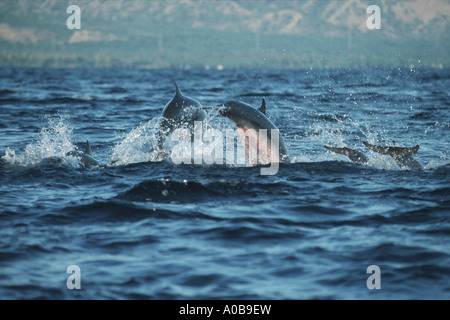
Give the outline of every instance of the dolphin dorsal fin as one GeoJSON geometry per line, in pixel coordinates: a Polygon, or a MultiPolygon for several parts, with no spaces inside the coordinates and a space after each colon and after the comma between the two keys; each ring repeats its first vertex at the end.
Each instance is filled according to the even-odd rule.
{"type": "Polygon", "coordinates": [[[86,142],[86,148],[84,152],[87,154],[92,156],[92,152],[91,147],[88,140],[86,142]]]}
{"type": "Polygon", "coordinates": [[[176,82],[174,82],[174,83],[176,90],[176,96],[181,96],[182,95],[181,91],[178,86],[176,82]]]}
{"type": "Polygon", "coordinates": [[[258,110],[262,113],[266,115],[266,103],[264,98],[262,98],[262,104],[260,108],[258,110]]]}

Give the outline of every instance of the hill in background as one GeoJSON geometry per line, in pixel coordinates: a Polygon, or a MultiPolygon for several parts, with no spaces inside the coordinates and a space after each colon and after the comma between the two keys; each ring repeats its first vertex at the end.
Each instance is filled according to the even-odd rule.
{"type": "Polygon", "coordinates": [[[450,0],[425,0],[383,0],[373,1],[353,0],[265,1],[218,1],[184,0],[175,1],[119,0],[67,1],[60,0],[0,0],[0,66],[65,67],[208,68],[288,68],[393,67],[448,67],[450,63],[449,53],[450,33],[450,0]],[[65,25],[69,15],[66,10],[71,3],[81,7],[81,30],[69,30],[65,25]],[[381,30],[369,30],[365,24],[370,15],[365,11],[369,5],[378,5],[381,10],[381,30]]]}

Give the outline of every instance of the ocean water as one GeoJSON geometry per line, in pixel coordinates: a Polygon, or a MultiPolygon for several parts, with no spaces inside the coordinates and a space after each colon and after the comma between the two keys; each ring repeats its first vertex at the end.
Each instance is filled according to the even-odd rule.
{"type": "MultiPolygon", "coordinates": [[[[110,69],[3,69],[0,73],[0,299],[450,299],[450,134],[450,70],[415,69],[311,70],[132,70],[110,69]],[[267,103],[267,115],[279,129],[289,149],[290,163],[281,164],[276,175],[260,175],[260,167],[218,164],[175,164],[169,159],[159,161],[150,151],[156,140],[158,122],[164,105],[174,97],[174,80],[185,94],[198,100],[203,106],[212,107],[233,99],[259,107],[264,96],[267,103]],[[412,147],[419,144],[420,148],[414,158],[423,165],[423,170],[400,169],[393,159],[373,152],[362,146],[364,141],[374,144],[412,147]],[[328,152],[323,145],[354,148],[364,153],[370,161],[367,165],[357,165],[344,156],[328,152]],[[90,142],[94,157],[104,165],[87,169],[67,152],[84,148],[86,140],[90,142]],[[71,264],[79,267],[79,277],[74,281],[68,268],[71,264]],[[69,289],[68,280],[81,283],[81,289],[69,289]],[[366,270],[371,265],[378,265],[380,272],[372,274],[366,270]],[[381,284],[379,289],[368,289],[368,282],[381,284]]],[[[206,121],[209,127],[218,129],[233,128],[233,123],[210,110],[206,121]]]]}

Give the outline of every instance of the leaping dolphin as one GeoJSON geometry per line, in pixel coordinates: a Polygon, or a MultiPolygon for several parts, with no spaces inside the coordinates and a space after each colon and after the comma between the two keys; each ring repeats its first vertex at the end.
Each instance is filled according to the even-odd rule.
{"type": "Polygon", "coordinates": [[[381,146],[373,145],[366,142],[362,142],[366,147],[375,152],[385,155],[391,156],[401,168],[407,168],[417,170],[421,170],[424,168],[416,160],[411,157],[419,150],[419,145],[410,148],[406,147],[401,147],[381,146]]]}
{"type": "Polygon", "coordinates": [[[405,147],[401,147],[381,146],[373,145],[366,142],[363,142],[364,146],[365,146],[375,152],[393,157],[395,159],[407,157],[414,155],[419,149],[419,145],[415,145],[417,146],[411,148],[405,147]]]}
{"type": "MultiPolygon", "coordinates": [[[[407,147],[402,147],[380,146],[370,144],[366,142],[363,142],[364,146],[375,152],[392,157],[401,168],[407,168],[415,170],[421,170],[424,168],[412,157],[419,149],[419,145],[411,148],[407,147]]],[[[356,150],[349,148],[345,147],[341,148],[336,148],[328,146],[323,146],[327,149],[335,153],[340,154],[346,155],[350,160],[356,163],[364,165],[368,163],[367,157],[360,152],[356,150]]]]}
{"type": "Polygon", "coordinates": [[[289,162],[289,156],[287,148],[283,138],[279,133],[278,128],[265,116],[266,106],[265,101],[263,98],[261,107],[257,109],[245,103],[234,101],[229,101],[223,105],[219,106],[218,113],[223,116],[228,118],[233,121],[238,129],[241,141],[245,148],[246,154],[249,161],[249,147],[246,142],[247,137],[249,141],[248,144],[253,144],[253,147],[257,148],[258,152],[261,152],[260,148],[265,144],[268,149],[263,151],[270,160],[269,162],[276,162],[278,163],[289,162]],[[267,141],[261,141],[262,135],[259,134],[262,129],[267,130],[267,141]],[[274,138],[278,138],[278,141],[272,141],[274,138]],[[276,136],[271,135],[276,132],[276,136]]]}
{"type": "Polygon", "coordinates": [[[206,117],[206,113],[201,104],[195,99],[183,95],[176,82],[175,83],[176,93],[174,98],[165,105],[159,126],[158,147],[162,151],[166,137],[176,129],[181,128],[189,128],[192,134],[195,121],[203,121],[206,117]]]}

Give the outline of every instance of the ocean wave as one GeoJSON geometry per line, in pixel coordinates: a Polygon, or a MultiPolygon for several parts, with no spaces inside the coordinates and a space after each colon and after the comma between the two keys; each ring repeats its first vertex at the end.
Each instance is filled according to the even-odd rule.
{"type": "Polygon", "coordinates": [[[153,180],[141,182],[129,190],[118,197],[119,199],[123,199],[131,201],[141,201],[164,202],[195,202],[208,201],[208,199],[220,197],[222,195],[199,183],[185,180],[180,182],[163,179],[159,180],[153,180]]]}
{"type": "MultiPolygon", "coordinates": [[[[24,299],[156,299],[229,298],[234,299],[395,298],[449,298],[448,214],[450,210],[448,178],[450,174],[447,128],[448,98],[446,82],[449,70],[407,72],[400,76],[393,70],[258,71],[144,70],[7,69],[1,76],[7,88],[0,92],[0,107],[5,115],[0,121],[2,143],[0,161],[1,196],[0,297],[24,299]],[[261,176],[259,166],[175,164],[170,160],[154,161],[152,150],[158,137],[158,123],[162,108],[174,95],[172,80],[177,80],[184,91],[208,107],[239,96],[259,108],[260,95],[271,95],[267,115],[279,127],[288,146],[292,163],[281,163],[275,176],[261,176]],[[370,152],[361,142],[396,146],[420,144],[420,150],[415,156],[426,168],[420,171],[401,170],[391,158],[370,152]],[[88,138],[93,147],[93,156],[107,165],[90,169],[83,168],[65,153],[82,148],[88,138]],[[355,165],[345,156],[328,152],[323,145],[354,148],[368,156],[369,165],[355,165]],[[366,289],[366,267],[373,264],[381,266],[382,290],[366,289]],[[74,263],[82,269],[82,290],[68,290],[66,268],[74,263]]],[[[211,112],[207,124],[218,129],[235,128],[231,121],[211,112]]]]}

